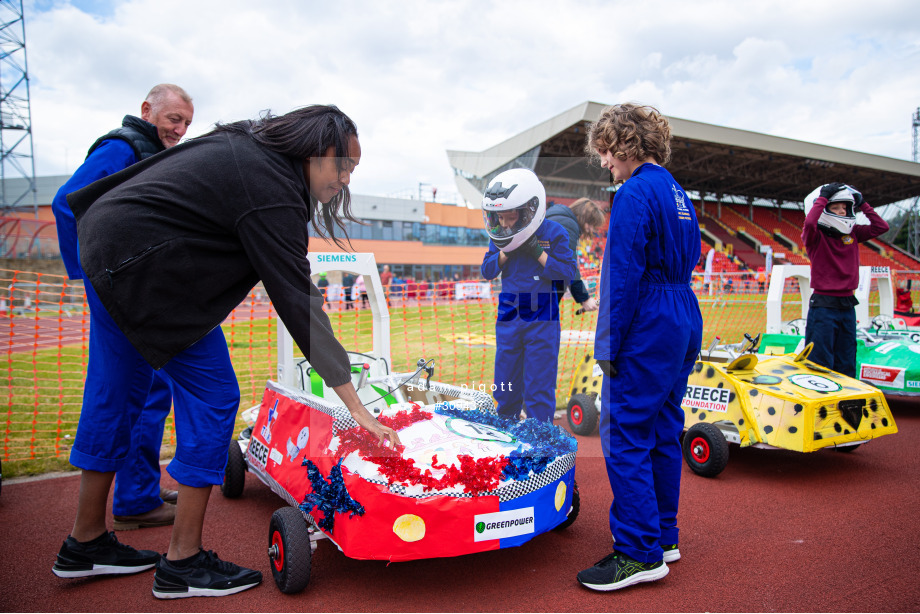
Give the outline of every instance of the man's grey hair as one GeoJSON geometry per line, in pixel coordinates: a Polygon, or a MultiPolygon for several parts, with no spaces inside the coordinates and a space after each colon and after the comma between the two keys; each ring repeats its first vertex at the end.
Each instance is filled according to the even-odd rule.
{"type": "Polygon", "coordinates": [[[148,94],[145,101],[150,104],[152,108],[157,109],[163,103],[170,93],[174,94],[190,105],[192,104],[192,99],[184,89],[177,85],[173,84],[163,83],[153,87],[148,94]]]}

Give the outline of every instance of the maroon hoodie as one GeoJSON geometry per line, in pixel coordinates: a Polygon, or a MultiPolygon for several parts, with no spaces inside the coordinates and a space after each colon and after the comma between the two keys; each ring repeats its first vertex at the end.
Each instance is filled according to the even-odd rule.
{"type": "Polygon", "coordinates": [[[819,196],[806,216],[802,236],[811,264],[812,272],[810,286],[816,293],[833,296],[851,296],[858,287],[859,279],[859,251],[858,244],[880,235],[889,229],[888,224],[867,203],[863,203],[858,210],[862,211],[870,221],[870,225],[862,224],[855,225],[850,234],[835,238],[828,236],[818,228],[818,220],[827,203],[827,199],[819,196]]]}

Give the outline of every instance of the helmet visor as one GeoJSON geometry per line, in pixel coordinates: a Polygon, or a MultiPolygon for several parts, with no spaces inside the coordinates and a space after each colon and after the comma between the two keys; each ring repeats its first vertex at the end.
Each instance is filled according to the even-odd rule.
{"type": "Polygon", "coordinates": [[[509,239],[528,227],[533,220],[538,210],[539,199],[535,197],[526,202],[523,206],[504,210],[483,210],[484,221],[487,232],[492,239],[509,239]]]}

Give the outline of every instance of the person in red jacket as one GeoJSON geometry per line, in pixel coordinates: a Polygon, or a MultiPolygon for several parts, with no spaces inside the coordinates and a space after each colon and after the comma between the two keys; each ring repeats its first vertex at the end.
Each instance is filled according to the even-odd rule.
{"type": "Polygon", "coordinates": [[[859,253],[858,244],[885,233],[890,227],[865,201],[861,193],[851,186],[837,182],[821,186],[805,199],[806,216],[802,236],[811,264],[810,285],[813,291],[808,309],[805,343],[814,343],[809,360],[850,377],[856,376],[856,326],[855,305],[859,303],[854,294],[859,282],[859,253]],[[861,211],[869,220],[870,224],[856,224],[856,211],[861,211]]]}

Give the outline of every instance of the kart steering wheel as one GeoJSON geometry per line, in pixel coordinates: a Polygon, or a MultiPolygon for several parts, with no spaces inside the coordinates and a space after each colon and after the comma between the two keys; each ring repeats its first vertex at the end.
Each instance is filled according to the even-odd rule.
{"type": "Polygon", "coordinates": [[[880,314],[873,317],[871,321],[872,326],[878,331],[885,329],[886,330],[894,330],[894,320],[892,317],[885,314],[880,314]]]}
{"type": "Polygon", "coordinates": [[[783,324],[781,328],[781,334],[796,335],[804,335],[807,322],[807,318],[797,318],[783,324]]]}

